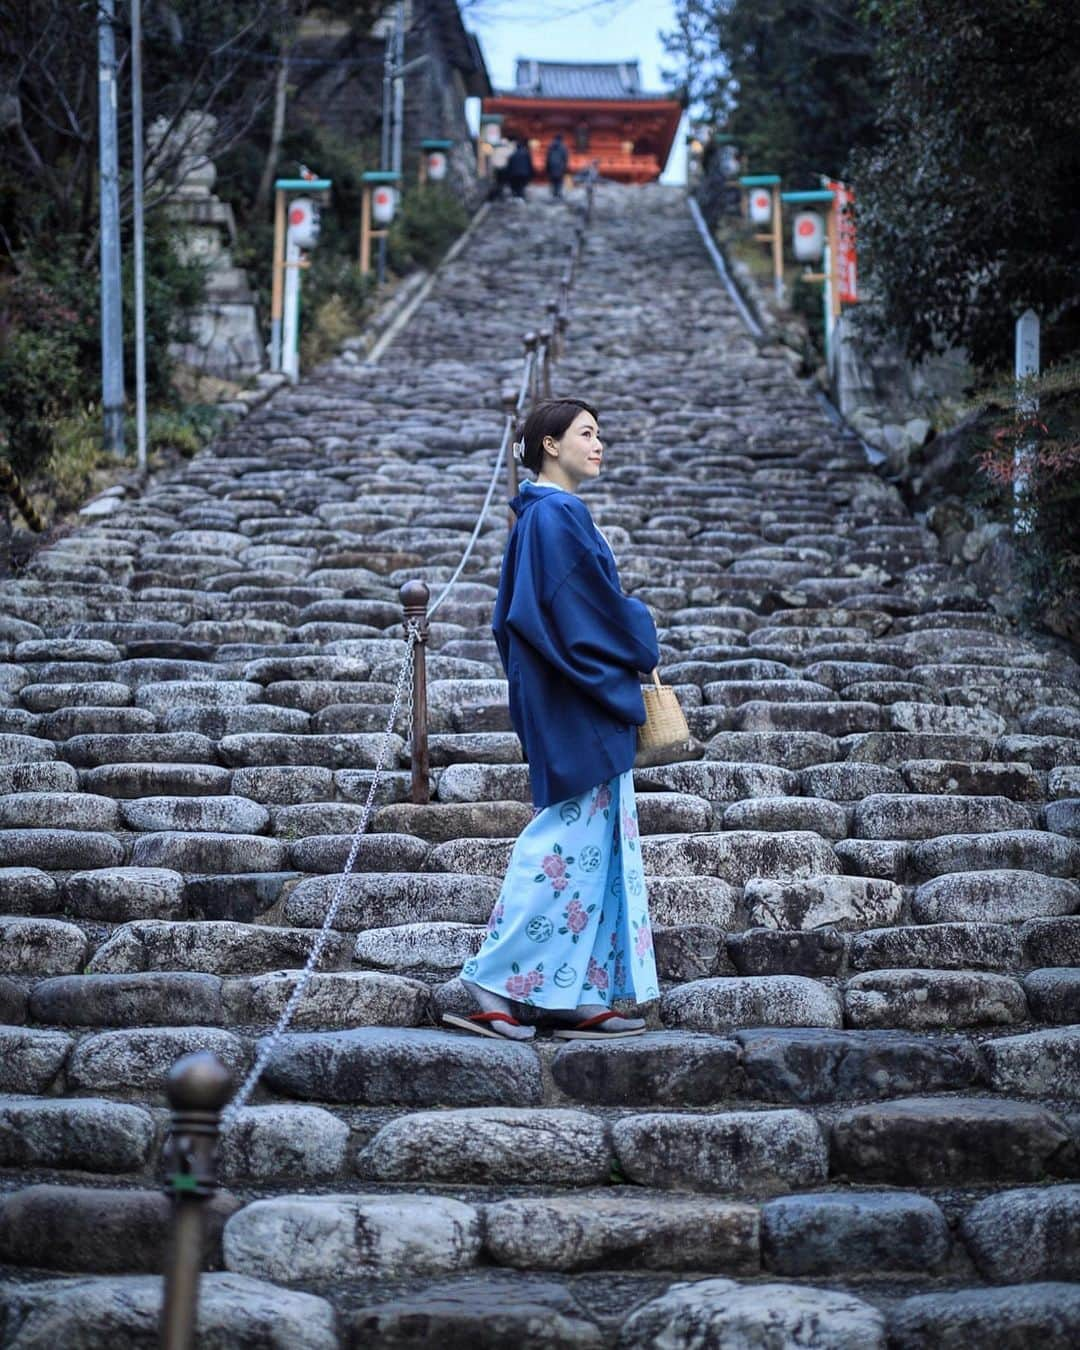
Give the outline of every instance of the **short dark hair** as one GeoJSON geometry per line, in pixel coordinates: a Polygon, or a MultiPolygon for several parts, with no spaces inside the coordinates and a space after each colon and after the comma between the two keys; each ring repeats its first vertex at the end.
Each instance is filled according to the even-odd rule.
{"type": "Polygon", "coordinates": [[[583,400],[575,398],[561,398],[541,401],[530,412],[519,430],[517,439],[524,444],[522,461],[527,469],[535,473],[540,471],[544,458],[543,441],[547,436],[559,441],[581,412],[585,412],[599,422],[599,416],[595,408],[583,400]]]}

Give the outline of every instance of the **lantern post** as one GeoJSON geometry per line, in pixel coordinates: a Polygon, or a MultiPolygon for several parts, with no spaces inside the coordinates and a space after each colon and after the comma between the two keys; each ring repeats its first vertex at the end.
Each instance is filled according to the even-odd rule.
{"type": "Polygon", "coordinates": [[[768,231],[756,233],[753,237],[756,241],[770,243],[772,251],[775,295],[779,302],[784,298],[782,219],[781,206],[780,176],[772,174],[740,176],[739,185],[748,190],[749,217],[752,224],[769,226],[768,231]]]}
{"type": "Polygon", "coordinates": [[[810,216],[816,216],[816,212],[803,211],[796,218],[796,237],[794,245],[796,256],[801,261],[822,261],[821,272],[806,271],[805,280],[823,282],[823,299],[826,364],[831,373],[833,329],[840,312],[839,291],[836,264],[837,252],[836,248],[837,230],[834,191],[827,189],[814,190],[789,192],[781,194],[784,203],[803,207],[824,206],[827,213],[824,239],[817,233],[817,246],[810,247],[809,237],[804,235],[805,243],[800,243],[798,233],[799,222],[810,223],[810,216]]]}
{"type": "Polygon", "coordinates": [[[371,270],[371,240],[386,238],[395,211],[397,186],[401,177],[400,173],[392,171],[367,171],[362,174],[362,198],[359,261],[361,274],[366,276],[371,270]]]}
{"type": "Polygon", "coordinates": [[[429,181],[438,183],[446,178],[448,167],[448,153],[454,144],[452,140],[429,138],[421,140],[418,180],[421,187],[429,181]]]}
{"type": "Polygon", "coordinates": [[[286,275],[290,269],[301,269],[307,265],[299,256],[299,249],[305,247],[301,238],[290,240],[290,228],[287,222],[287,198],[290,193],[327,192],[332,186],[332,180],[313,178],[279,179],[275,181],[275,200],[271,303],[271,342],[270,365],[272,371],[279,372],[283,369],[283,326],[286,292],[286,275]],[[294,241],[297,246],[296,256],[291,263],[286,256],[294,241]]]}

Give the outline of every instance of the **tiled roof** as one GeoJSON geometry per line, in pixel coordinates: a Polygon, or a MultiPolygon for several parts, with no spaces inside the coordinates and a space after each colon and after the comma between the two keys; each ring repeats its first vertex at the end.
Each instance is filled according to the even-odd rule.
{"type": "Polygon", "coordinates": [[[657,96],[642,93],[638,61],[594,63],[561,63],[518,58],[517,62],[516,87],[511,93],[516,96],[574,99],[630,99],[657,96]]]}

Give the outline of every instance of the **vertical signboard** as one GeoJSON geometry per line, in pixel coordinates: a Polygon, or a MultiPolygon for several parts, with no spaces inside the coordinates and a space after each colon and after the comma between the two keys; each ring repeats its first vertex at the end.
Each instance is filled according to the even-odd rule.
{"type": "Polygon", "coordinates": [[[834,262],[836,270],[838,299],[841,304],[853,304],[858,301],[857,280],[856,236],[854,213],[855,195],[851,187],[836,180],[824,179],[825,186],[834,192],[834,208],[836,227],[836,256],[834,262]]]}

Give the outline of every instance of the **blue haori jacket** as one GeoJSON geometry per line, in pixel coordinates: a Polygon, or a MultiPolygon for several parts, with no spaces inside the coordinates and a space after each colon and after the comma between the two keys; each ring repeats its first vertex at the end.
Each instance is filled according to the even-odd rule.
{"type": "Polygon", "coordinates": [[[646,720],[638,672],[650,672],[659,662],[655,624],[646,605],[621,591],[615,560],[584,503],[571,493],[527,483],[510,504],[518,519],[505,551],[492,627],[508,681],[511,719],[528,761],[533,803],[538,809],[576,795],[632,767],[636,750],[636,728],[646,720]]]}

